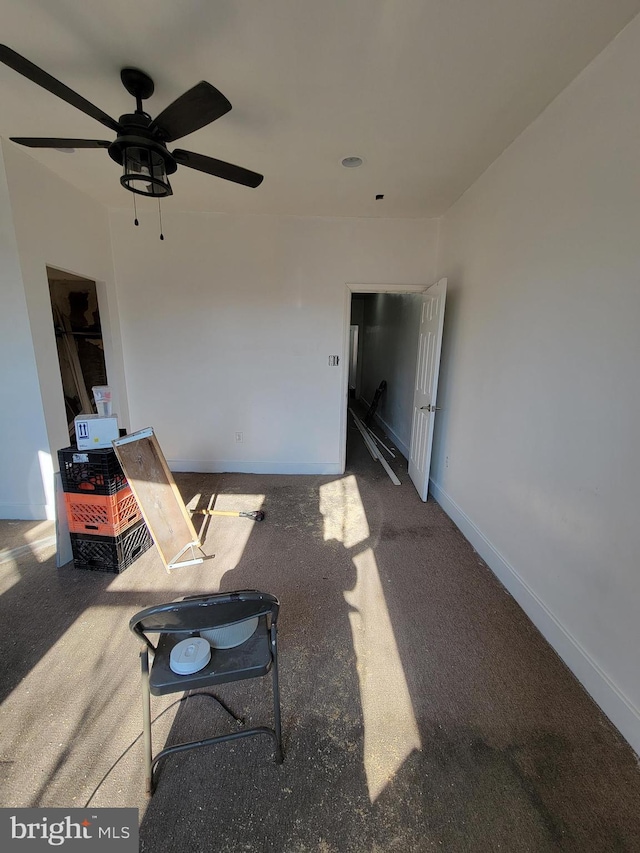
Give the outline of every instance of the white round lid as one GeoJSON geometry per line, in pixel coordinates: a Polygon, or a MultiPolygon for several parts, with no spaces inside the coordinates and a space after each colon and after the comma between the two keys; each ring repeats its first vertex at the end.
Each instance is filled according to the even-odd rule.
{"type": "Polygon", "coordinates": [[[174,673],[184,675],[192,674],[204,668],[208,663],[211,657],[211,648],[207,640],[200,637],[191,637],[177,643],[171,651],[170,658],[170,668],[174,673]]]}

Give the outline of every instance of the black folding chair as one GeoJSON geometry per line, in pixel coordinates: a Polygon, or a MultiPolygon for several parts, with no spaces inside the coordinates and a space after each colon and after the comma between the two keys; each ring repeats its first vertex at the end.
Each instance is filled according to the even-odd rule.
{"type": "MultiPolygon", "coordinates": [[[[146,792],[151,796],[155,787],[155,773],[158,763],[172,753],[255,735],[269,735],[274,741],[276,763],[283,762],[278,671],[277,638],[278,599],[272,595],[254,590],[243,590],[234,592],[195,596],[145,609],[131,618],[129,628],[145,642],[141,654],[146,792]],[[219,684],[264,676],[271,670],[273,684],[274,728],[259,726],[164,748],[154,756],[152,750],[150,694],[158,696],[176,692],[198,690],[219,684]],[[170,667],[171,651],[176,644],[185,639],[228,626],[236,626],[242,640],[242,623],[257,619],[258,623],[254,632],[245,640],[229,648],[212,648],[210,662],[199,671],[188,675],[176,674],[170,667]],[[155,647],[147,635],[159,635],[155,647]],[[149,651],[153,656],[153,664],[149,669],[149,651]]],[[[244,723],[217,696],[201,694],[215,699],[240,725],[244,723]]]]}

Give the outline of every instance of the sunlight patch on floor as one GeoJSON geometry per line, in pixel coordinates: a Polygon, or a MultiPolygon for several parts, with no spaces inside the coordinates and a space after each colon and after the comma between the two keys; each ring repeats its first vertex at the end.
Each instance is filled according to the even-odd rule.
{"type": "Polygon", "coordinates": [[[352,609],[349,614],[355,652],[365,730],[364,737],[364,762],[370,801],[374,802],[412,752],[422,748],[412,703],[396,642],[373,550],[367,549],[352,560],[358,573],[355,588],[344,593],[345,600],[352,609]]]}
{"type": "Polygon", "coordinates": [[[41,522],[35,522],[23,534],[25,541],[30,544],[40,547],[48,547],[51,539],[55,539],[55,528],[51,521],[43,521],[41,522]]]}
{"type": "MultiPolygon", "coordinates": [[[[239,563],[256,524],[265,523],[242,516],[213,515],[205,516],[196,514],[191,517],[195,528],[204,539],[206,554],[215,554],[216,564],[224,567],[225,573],[235,568],[239,563]],[[229,535],[229,530],[233,530],[233,535],[229,535]]],[[[234,494],[218,494],[213,501],[201,502],[201,507],[227,512],[252,512],[262,509],[266,496],[262,494],[234,494]]],[[[191,500],[189,507],[195,506],[191,500]]]]}
{"type": "Polygon", "coordinates": [[[320,486],[319,493],[319,508],[324,520],[324,541],[335,540],[343,543],[346,549],[353,547],[368,539],[370,531],[355,476],[351,475],[320,486]]]}
{"type": "Polygon", "coordinates": [[[13,586],[21,580],[21,574],[14,560],[9,557],[4,558],[4,552],[0,551],[0,595],[4,594],[13,586]]]}
{"type": "Polygon", "coordinates": [[[0,596],[20,580],[22,576],[19,566],[19,560],[23,558],[31,559],[41,563],[50,558],[56,547],[56,538],[52,522],[46,521],[40,523],[36,522],[27,530],[21,533],[26,543],[14,548],[0,548],[0,596]]]}
{"type": "MultiPolygon", "coordinates": [[[[50,646],[34,664],[0,706],[0,755],[7,760],[6,772],[16,776],[16,783],[29,786],[31,799],[19,803],[26,807],[62,805],[74,793],[73,806],[83,806],[88,795],[103,775],[109,773],[103,789],[114,793],[114,779],[126,795],[134,797],[143,784],[142,757],[136,750],[127,751],[140,735],[141,725],[138,650],[139,642],[127,628],[132,607],[108,603],[86,609],[58,635],[52,635],[50,646]]],[[[159,745],[164,744],[178,707],[164,715],[153,734],[159,745]]],[[[171,703],[161,696],[154,709],[154,716],[171,703]]],[[[7,784],[7,799],[13,799],[13,792],[7,784]]]]}

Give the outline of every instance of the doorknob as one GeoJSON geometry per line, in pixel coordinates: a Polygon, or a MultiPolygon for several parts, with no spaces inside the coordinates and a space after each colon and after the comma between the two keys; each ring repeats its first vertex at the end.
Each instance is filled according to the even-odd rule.
{"type": "Polygon", "coordinates": [[[434,412],[442,409],[442,407],[438,407],[434,405],[428,404],[429,405],[420,407],[421,410],[425,410],[430,412],[434,412]]]}

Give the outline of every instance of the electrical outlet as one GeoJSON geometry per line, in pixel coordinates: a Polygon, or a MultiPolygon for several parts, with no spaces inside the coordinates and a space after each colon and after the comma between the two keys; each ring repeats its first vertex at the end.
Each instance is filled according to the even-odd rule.
{"type": "Polygon", "coordinates": [[[449,468],[449,455],[445,456],[445,468],[449,468]]]}
{"type": "Polygon", "coordinates": [[[235,440],[238,444],[243,442],[243,432],[239,431],[238,430],[235,434],[235,440]]]}

